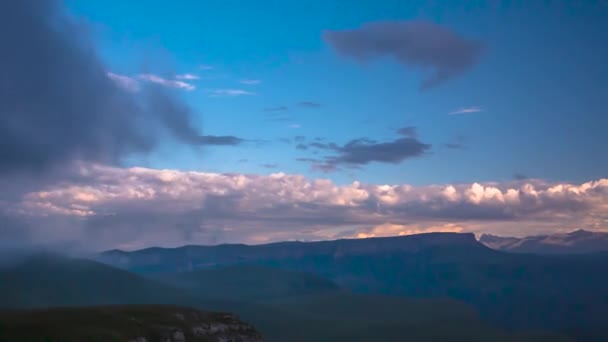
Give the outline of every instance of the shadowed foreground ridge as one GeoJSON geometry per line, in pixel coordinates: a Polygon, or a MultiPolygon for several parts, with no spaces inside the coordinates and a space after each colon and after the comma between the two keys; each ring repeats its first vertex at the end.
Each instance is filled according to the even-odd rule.
{"type": "Polygon", "coordinates": [[[59,341],[63,342],[80,341],[126,341],[141,342],[220,341],[251,342],[262,341],[261,335],[251,326],[239,320],[236,316],[229,314],[207,312],[178,306],[138,305],[136,306],[108,306],[77,308],[60,308],[18,311],[5,311],[0,313],[0,341],[59,341]]]}

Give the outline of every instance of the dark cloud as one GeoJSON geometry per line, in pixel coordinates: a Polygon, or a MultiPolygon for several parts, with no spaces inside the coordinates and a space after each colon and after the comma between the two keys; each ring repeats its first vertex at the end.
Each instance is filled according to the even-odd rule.
{"type": "Polygon", "coordinates": [[[515,173],[513,176],[514,179],[517,180],[526,180],[530,178],[526,175],[522,173],[515,173]]]}
{"type": "Polygon", "coordinates": [[[238,140],[221,137],[201,136],[191,123],[193,114],[189,108],[177,98],[172,91],[155,84],[148,84],[137,92],[127,91],[107,76],[109,71],[98,57],[87,27],[83,21],[77,21],[67,15],[61,1],[47,0],[0,1],[1,80],[0,85],[0,172],[32,170],[41,171],[77,160],[117,164],[127,154],[147,152],[154,148],[160,135],[165,134],[183,143],[194,145],[234,143],[238,140]]]}
{"type": "Polygon", "coordinates": [[[207,135],[205,136],[201,136],[198,138],[200,142],[206,145],[218,145],[231,146],[238,145],[244,142],[244,140],[240,138],[233,136],[219,136],[207,135]]]}
{"type": "Polygon", "coordinates": [[[443,145],[447,148],[452,149],[466,149],[466,146],[460,143],[446,143],[443,145]]]}
{"type": "Polygon", "coordinates": [[[303,143],[299,143],[296,145],[296,149],[301,150],[306,150],[308,149],[308,145],[307,145],[303,143]]]}
{"type": "Polygon", "coordinates": [[[464,38],[446,28],[430,22],[420,21],[388,21],[367,23],[357,29],[336,31],[326,31],[323,35],[324,40],[340,55],[355,59],[361,62],[367,62],[385,56],[392,56],[400,63],[407,66],[422,69],[426,74],[421,84],[421,89],[425,89],[435,86],[472,68],[477,62],[482,51],[482,45],[478,42],[464,38]]]}
{"type": "Polygon", "coordinates": [[[264,111],[271,112],[275,112],[288,111],[288,107],[284,106],[275,106],[277,107],[272,107],[264,108],[264,111]]]}
{"type": "Polygon", "coordinates": [[[337,144],[333,143],[323,143],[316,141],[315,142],[311,142],[309,145],[309,147],[319,149],[331,150],[335,150],[339,149],[339,146],[337,144]]]}
{"type": "Polygon", "coordinates": [[[407,127],[403,127],[398,129],[397,132],[399,134],[408,137],[415,138],[418,136],[416,127],[409,126],[407,127]]]}
{"type": "Polygon", "coordinates": [[[397,164],[403,162],[404,160],[424,155],[430,149],[431,145],[423,143],[415,138],[407,137],[385,142],[379,142],[375,140],[367,138],[354,139],[342,146],[335,143],[322,143],[317,141],[304,145],[308,148],[314,148],[329,151],[334,151],[336,155],[327,156],[322,159],[308,158],[299,158],[295,160],[310,163],[313,169],[328,172],[339,171],[341,167],[356,168],[374,162],[397,164]]]}
{"type": "Polygon", "coordinates": [[[430,145],[425,144],[414,138],[400,138],[393,141],[385,142],[377,142],[373,140],[363,138],[353,140],[336,150],[339,154],[338,156],[329,158],[329,162],[336,164],[348,164],[363,165],[372,162],[379,162],[397,164],[407,159],[422,155],[430,149],[430,145]]]}
{"type": "Polygon", "coordinates": [[[306,140],[306,137],[301,135],[296,136],[294,137],[294,141],[298,142],[302,142],[306,140]]]}
{"type": "Polygon", "coordinates": [[[453,141],[446,143],[443,144],[444,147],[451,149],[467,149],[467,141],[466,137],[462,136],[459,136],[455,138],[454,137],[453,141]]]}
{"type": "Polygon", "coordinates": [[[321,107],[321,104],[319,103],[308,101],[302,101],[298,103],[298,106],[306,108],[316,108],[321,107]]]}

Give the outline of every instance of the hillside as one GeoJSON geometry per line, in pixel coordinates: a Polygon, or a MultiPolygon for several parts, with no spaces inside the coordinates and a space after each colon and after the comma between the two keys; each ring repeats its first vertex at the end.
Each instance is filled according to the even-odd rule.
{"type": "MultiPolygon", "coordinates": [[[[211,256],[209,261],[217,267],[225,260],[229,260],[223,265],[246,264],[310,273],[331,280],[343,288],[360,294],[402,296],[424,298],[452,298],[463,301],[475,307],[486,321],[506,329],[527,330],[558,330],[582,340],[606,340],[608,334],[603,327],[608,316],[608,289],[604,286],[608,281],[608,255],[596,254],[581,256],[547,256],[505,253],[488,248],[467,234],[444,233],[379,239],[343,240],[323,242],[294,243],[294,251],[281,250],[275,255],[269,252],[268,245],[242,247],[237,254],[223,254],[221,258],[211,256]],[[346,244],[349,248],[340,248],[346,244]]],[[[179,254],[181,259],[199,262],[196,267],[203,267],[204,259],[198,259],[199,255],[186,253],[184,248],[172,249],[152,249],[133,253],[121,252],[128,259],[131,266],[139,267],[142,260],[149,262],[146,267],[154,267],[152,260],[156,259],[162,267],[177,268],[180,264],[172,264],[165,253],[169,253],[174,259],[179,254]]],[[[202,250],[213,248],[202,246],[202,250]]]]}
{"type": "MultiPolygon", "coordinates": [[[[454,300],[413,299],[384,296],[351,294],[343,290],[336,291],[334,284],[317,276],[263,267],[242,266],[210,271],[222,276],[223,280],[212,286],[228,286],[221,296],[215,296],[210,293],[200,297],[196,292],[160,284],[152,280],[91,261],[62,257],[55,255],[41,255],[28,258],[0,272],[0,308],[27,308],[57,306],[73,306],[123,304],[169,303],[215,311],[235,313],[262,333],[265,341],[333,341],[337,340],[364,341],[400,340],[406,338],[420,341],[497,340],[511,341],[525,339],[543,341],[535,335],[516,335],[496,329],[482,321],[474,308],[454,300]],[[246,283],[246,279],[256,274],[256,270],[260,271],[258,283],[246,283]],[[272,288],[275,294],[257,286],[264,286],[273,281],[278,283],[272,288]],[[219,298],[232,292],[235,298],[219,298]],[[250,270],[250,274],[238,270],[250,270]],[[228,284],[231,278],[235,284],[228,284]]],[[[206,279],[195,272],[196,279],[206,279]]],[[[67,315],[77,309],[66,309],[67,315]]]]}
{"type": "Polygon", "coordinates": [[[235,316],[228,314],[206,312],[189,308],[173,306],[102,306],[104,307],[65,308],[19,311],[0,311],[0,341],[59,341],[63,342],[98,341],[221,341],[249,342],[262,341],[261,335],[251,326],[241,321],[235,316]]]}
{"type": "Polygon", "coordinates": [[[583,254],[602,252],[608,252],[608,233],[604,232],[594,232],[582,230],[579,230],[564,234],[560,234],[529,236],[524,238],[508,237],[503,237],[486,234],[482,235],[479,241],[489,247],[494,249],[508,252],[519,253],[546,254],[550,255],[583,254]]]}
{"type": "Polygon", "coordinates": [[[0,308],[16,308],[64,306],[77,306],[123,304],[165,304],[184,303],[188,301],[188,296],[181,291],[144,278],[126,271],[118,269],[93,261],[66,257],[53,254],[37,254],[0,268],[0,308]]]}
{"type": "Polygon", "coordinates": [[[238,265],[226,267],[158,275],[155,278],[165,283],[188,290],[199,297],[221,299],[255,301],[277,298],[334,292],[339,290],[338,286],[331,281],[313,274],[252,265],[238,265]]]}

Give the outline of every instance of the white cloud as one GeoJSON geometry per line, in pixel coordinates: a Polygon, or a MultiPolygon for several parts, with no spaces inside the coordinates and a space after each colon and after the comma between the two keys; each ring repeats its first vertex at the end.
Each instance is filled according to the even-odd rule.
{"type": "Polygon", "coordinates": [[[253,92],[248,91],[240,89],[214,89],[212,90],[207,90],[210,94],[211,97],[233,97],[247,95],[255,95],[255,93],[253,92]]]}
{"type": "Polygon", "coordinates": [[[297,129],[302,127],[302,125],[300,124],[295,123],[297,124],[291,124],[287,127],[294,129],[297,129]]]}
{"type": "Polygon", "coordinates": [[[268,175],[221,174],[189,171],[149,169],[140,167],[124,168],[85,164],[80,170],[76,181],[28,193],[9,210],[27,217],[37,228],[48,232],[45,238],[56,238],[54,222],[62,226],[77,225],[87,233],[105,234],[107,241],[88,239],[86,243],[100,243],[109,249],[117,243],[162,244],[275,241],[285,239],[319,239],[413,234],[432,231],[479,232],[519,236],[580,228],[592,230],[605,229],[608,221],[608,178],[577,184],[534,181],[416,186],[405,184],[380,185],[355,182],[340,186],[327,179],[311,179],[295,174],[275,173],[268,175]]]}
{"type": "Polygon", "coordinates": [[[447,114],[452,115],[463,114],[480,112],[484,110],[482,108],[477,106],[472,106],[474,107],[467,107],[458,109],[447,114]]]}
{"type": "Polygon", "coordinates": [[[253,79],[243,79],[239,81],[241,84],[250,85],[257,85],[263,82],[261,80],[253,79]]]}
{"type": "Polygon", "coordinates": [[[176,79],[185,80],[195,80],[199,79],[199,76],[194,74],[186,73],[184,74],[179,74],[175,76],[176,79]]]}
{"type": "Polygon", "coordinates": [[[186,90],[191,91],[197,88],[193,85],[182,81],[166,79],[156,75],[152,74],[139,74],[138,78],[149,82],[162,85],[167,87],[183,89],[186,90]]]}
{"type": "Polygon", "coordinates": [[[116,74],[111,72],[107,72],[107,76],[119,86],[124,89],[131,92],[135,92],[139,91],[140,88],[139,83],[137,80],[127,76],[116,74]]]}
{"type": "Polygon", "coordinates": [[[200,70],[210,70],[214,69],[214,67],[210,65],[200,64],[199,67],[200,70]]]}

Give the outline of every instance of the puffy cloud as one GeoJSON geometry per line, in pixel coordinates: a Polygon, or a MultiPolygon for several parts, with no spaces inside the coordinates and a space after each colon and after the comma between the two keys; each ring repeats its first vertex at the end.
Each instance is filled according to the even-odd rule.
{"type": "Polygon", "coordinates": [[[323,36],[324,40],[340,55],[365,62],[385,56],[394,57],[400,64],[421,69],[428,72],[421,84],[422,89],[430,88],[459,75],[476,65],[483,48],[480,43],[462,37],[446,28],[430,22],[420,21],[387,21],[367,23],[356,29],[336,31],[326,31],[323,36]]]}
{"type": "Polygon", "coordinates": [[[117,246],[118,242],[134,244],[177,245],[187,243],[244,242],[267,241],[285,239],[323,239],[350,236],[357,237],[408,234],[430,231],[468,231],[518,235],[576,228],[596,229],[604,227],[608,219],[608,178],[581,184],[549,183],[540,181],[413,186],[405,184],[381,185],[354,183],[339,186],[328,179],[309,179],[303,176],[280,173],[265,175],[224,174],[171,170],[160,170],[137,167],[127,168],[82,164],[69,181],[29,192],[17,201],[7,202],[0,206],[5,214],[30,223],[28,235],[43,239],[71,239],[90,246],[108,248],[117,246]]]}

